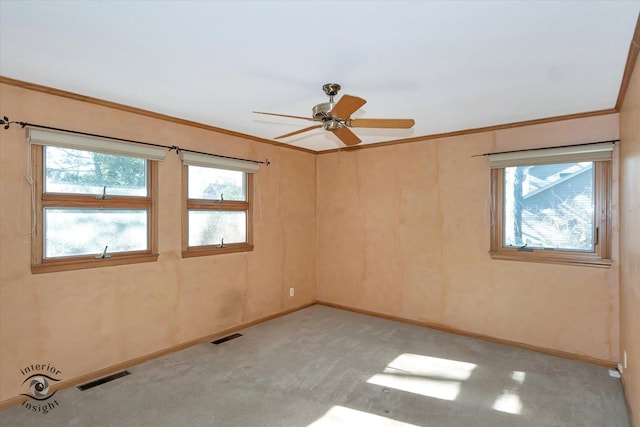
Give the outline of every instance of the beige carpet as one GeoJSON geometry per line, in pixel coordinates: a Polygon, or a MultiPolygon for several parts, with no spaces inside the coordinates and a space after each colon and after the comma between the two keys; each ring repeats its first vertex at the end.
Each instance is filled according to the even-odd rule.
{"type": "Polygon", "coordinates": [[[607,369],[583,363],[321,306],[315,306],[242,331],[243,336],[218,345],[203,344],[130,368],[130,375],[85,391],[74,388],[60,391],[53,398],[59,404],[46,414],[31,412],[18,405],[0,412],[0,426],[12,426],[297,426],[472,426],[476,427],[523,426],[630,427],[620,380],[610,377],[607,369]]]}

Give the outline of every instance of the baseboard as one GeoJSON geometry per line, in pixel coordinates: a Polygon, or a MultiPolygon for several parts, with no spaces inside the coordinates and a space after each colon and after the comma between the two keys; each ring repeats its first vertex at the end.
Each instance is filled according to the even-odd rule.
{"type": "Polygon", "coordinates": [[[483,340],[542,353],[601,366],[616,370],[616,363],[609,361],[582,355],[562,351],[504,339],[467,331],[444,325],[432,322],[414,320],[380,313],[372,311],[322,301],[318,301],[318,304],[330,307],[394,321],[424,327],[458,335],[475,338],[483,340]]]}
{"type": "MultiPolygon", "coordinates": [[[[217,339],[246,328],[304,309],[317,304],[315,301],[298,307],[288,309],[228,328],[209,335],[192,340],[161,350],[104,368],[67,380],[61,382],[51,386],[52,391],[56,391],[68,388],[94,380],[162,356],[202,343],[211,341],[217,339]]],[[[0,410],[19,404],[30,399],[24,396],[17,396],[0,402],[0,410]]]]}
{"type": "Polygon", "coordinates": [[[632,426],[634,425],[633,422],[634,422],[633,411],[631,404],[629,400],[629,395],[627,391],[627,386],[626,386],[624,373],[622,373],[621,376],[624,398],[628,415],[632,426]]]}

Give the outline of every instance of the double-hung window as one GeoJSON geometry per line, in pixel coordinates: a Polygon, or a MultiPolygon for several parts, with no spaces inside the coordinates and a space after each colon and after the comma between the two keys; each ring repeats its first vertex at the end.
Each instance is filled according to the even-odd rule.
{"type": "Polygon", "coordinates": [[[611,264],[611,164],[613,143],[604,143],[500,153],[489,155],[491,171],[492,222],[491,231],[491,257],[499,259],[597,266],[607,266],[611,264]]]}
{"type": "Polygon", "coordinates": [[[87,136],[29,128],[28,139],[30,143],[34,176],[34,210],[36,222],[32,236],[32,272],[39,273],[154,261],[158,258],[155,213],[157,161],[164,159],[164,149],[87,136]]]}
{"type": "Polygon", "coordinates": [[[219,254],[253,250],[252,227],[252,198],[253,174],[258,171],[258,164],[251,162],[182,151],[181,155],[183,163],[183,257],[219,254]]]}

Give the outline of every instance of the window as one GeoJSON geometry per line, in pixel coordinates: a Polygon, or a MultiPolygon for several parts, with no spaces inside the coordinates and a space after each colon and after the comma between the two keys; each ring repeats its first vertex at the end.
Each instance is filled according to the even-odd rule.
{"type": "Polygon", "coordinates": [[[33,168],[35,175],[35,229],[32,235],[32,272],[39,273],[154,261],[157,257],[155,222],[155,180],[158,160],[164,158],[164,151],[156,148],[140,147],[120,142],[57,132],[29,129],[29,140],[31,144],[33,168]]]}
{"type": "Polygon", "coordinates": [[[611,161],[612,143],[601,143],[548,149],[530,150],[490,155],[492,208],[493,216],[491,232],[491,256],[497,259],[597,266],[610,266],[611,236],[610,206],[611,188],[611,161]]]}
{"type": "Polygon", "coordinates": [[[184,208],[183,213],[183,257],[187,257],[249,251],[253,250],[252,237],[252,210],[251,206],[253,181],[253,173],[257,172],[258,165],[251,162],[209,156],[182,151],[184,208]]]}

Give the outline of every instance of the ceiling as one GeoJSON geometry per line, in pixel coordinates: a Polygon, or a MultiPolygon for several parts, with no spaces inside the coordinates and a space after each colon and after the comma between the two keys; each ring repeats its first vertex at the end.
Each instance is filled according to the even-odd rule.
{"type": "MultiPolygon", "coordinates": [[[[271,140],[276,136],[309,126],[308,121],[252,114],[256,110],[310,117],[312,106],[328,100],[321,86],[332,81],[343,85],[339,95],[356,95],[369,101],[352,118],[414,118],[416,123],[412,129],[353,129],[365,144],[381,142],[614,108],[616,102],[631,41],[640,9],[640,1],[177,1],[28,1],[0,0],[0,75],[271,140]]],[[[338,149],[344,145],[330,132],[318,129],[278,141],[317,151],[338,149]]]]}

